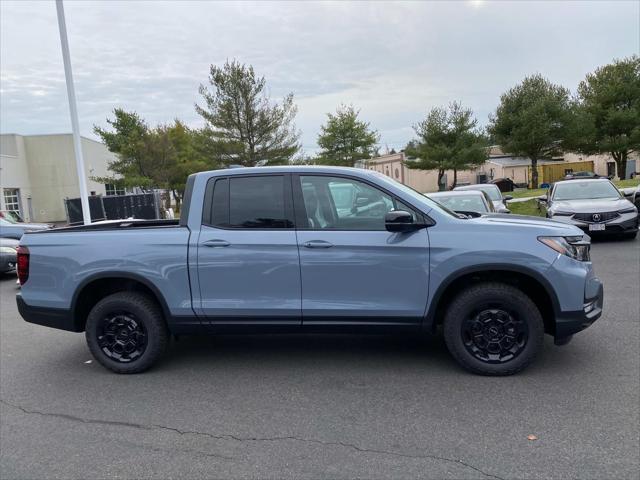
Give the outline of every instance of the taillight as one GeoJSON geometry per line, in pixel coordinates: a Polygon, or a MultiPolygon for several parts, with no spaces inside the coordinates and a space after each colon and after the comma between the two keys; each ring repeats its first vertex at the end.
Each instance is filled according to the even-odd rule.
{"type": "Polygon", "coordinates": [[[25,246],[17,246],[17,271],[18,279],[21,285],[23,285],[27,282],[29,275],[29,266],[30,258],[29,249],[25,246]]]}

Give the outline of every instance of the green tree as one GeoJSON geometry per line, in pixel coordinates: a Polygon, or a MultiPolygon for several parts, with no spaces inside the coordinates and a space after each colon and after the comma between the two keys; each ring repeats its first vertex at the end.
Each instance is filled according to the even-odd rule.
{"type": "Polygon", "coordinates": [[[152,133],[151,152],[156,158],[162,158],[156,176],[158,183],[171,192],[176,200],[177,207],[179,208],[183,197],[187,178],[192,173],[213,169],[218,166],[211,160],[206,142],[206,137],[201,130],[190,129],[183,123],[176,119],[172,125],[163,125],[156,127],[152,133]],[[153,154],[153,146],[158,150],[153,154]]]}
{"type": "Polygon", "coordinates": [[[616,162],[618,176],[623,180],[626,175],[627,159],[632,152],[640,151],[640,56],[635,55],[622,60],[616,60],[611,64],[599,68],[587,75],[578,88],[577,122],[573,138],[573,145],[576,150],[588,154],[598,154],[609,153],[616,162]]]}
{"type": "Polygon", "coordinates": [[[538,187],[538,178],[537,163],[539,159],[546,158],[562,152],[573,123],[572,107],[569,92],[566,88],[554,84],[539,74],[524,78],[523,82],[509,90],[501,96],[499,105],[494,115],[490,116],[489,132],[493,139],[501,145],[503,151],[516,155],[529,157],[531,161],[532,173],[531,177],[533,189],[538,187]]]}
{"type": "Polygon", "coordinates": [[[108,168],[115,176],[95,180],[127,187],[133,187],[148,188],[154,184],[151,173],[154,167],[147,152],[150,133],[149,125],[135,112],[128,112],[122,109],[116,108],[113,112],[115,119],[107,119],[107,123],[111,127],[112,131],[104,129],[98,126],[94,126],[94,132],[98,135],[109,150],[117,155],[117,160],[109,164],[108,168]]]}
{"type": "Polygon", "coordinates": [[[156,188],[171,191],[179,207],[183,194],[187,176],[195,172],[210,169],[216,166],[210,159],[205,135],[200,131],[190,129],[177,119],[173,124],[156,126],[152,129],[136,112],[127,112],[122,109],[114,109],[114,120],[107,119],[107,123],[111,126],[113,130],[107,130],[95,125],[94,130],[101,138],[109,150],[117,155],[117,159],[108,166],[111,176],[94,179],[103,183],[111,183],[128,187],[138,187],[144,190],[156,188]]]}
{"type": "Polygon", "coordinates": [[[359,111],[352,106],[339,105],[335,114],[327,113],[327,123],[322,126],[317,142],[321,150],[319,154],[318,163],[353,167],[356,161],[369,158],[377,152],[375,146],[379,139],[378,133],[370,128],[370,124],[358,119],[359,111]]]}
{"type": "Polygon", "coordinates": [[[196,111],[206,120],[210,146],[217,160],[224,165],[237,164],[247,166],[285,164],[290,162],[300,149],[299,139],[300,135],[294,124],[297,108],[293,101],[293,94],[286,95],[280,104],[272,102],[265,89],[266,83],[265,78],[256,76],[253,67],[242,64],[234,60],[226,63],[221,67],[210,65],[209,86],[201,85],[199,91],[205,101],[205,106],[195,105],[196,111]]]}
{"type": "Polygon", "coordinates": [[[475,167],[484,163],[487,157],[486,144],[486,139],[477,127],[477,121],[473,116],[472,110],[465,108],[458,102],[452,102],[447,108],[437,107],[432,109],[424,120],[413,127],[419,139],[410,142],[405,149],[405,153],[411,157],[417,157],[416,161],[407,162],[406,165],[410,168],[430,170],[438,170],[438,186],[442,187],[445,170],[453,169],[453,188],[457,183],[457,172],[475,167]]]}

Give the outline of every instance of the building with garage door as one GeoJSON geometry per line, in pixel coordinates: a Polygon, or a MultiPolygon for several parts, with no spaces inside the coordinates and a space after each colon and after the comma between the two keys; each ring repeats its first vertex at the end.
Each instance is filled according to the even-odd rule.
{"type": "MultiPolygon", "coordinates": [[[[67,218],[64,202],[65,198],[79,197],[79,190],[72,134],[32,135],[2,134],[0,138],[0,210],[10,210],[16,212],[27,221],[40,222],[64,222],[67,218]]],[[[116,193],[112,186],[96,183],[90,178],[108,176],[108,164],[116,159],[115,155],[109,151],[104,144],[82,136],[81,140],[88,191],[96,195],[116,193]]]]}

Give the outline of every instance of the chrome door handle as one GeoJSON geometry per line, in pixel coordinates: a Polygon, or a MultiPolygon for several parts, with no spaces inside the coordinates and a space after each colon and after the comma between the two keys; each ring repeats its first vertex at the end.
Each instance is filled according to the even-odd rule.
{"type": "Polygon", "coordinates": [[[308,241],[303,244],[305,248],[328,248],[333,247],[332,243],[321,240],[311,240],[313,241],[308,241]]]}
{"type": "Polygon", "coordinates": [[[210,247],[214,248],[215,247],[225,247],[230,246],[230,243],[224,240],[216,239],[211,239],[213,240],[209,240],[202,243],[202,246],[210,247]]]}

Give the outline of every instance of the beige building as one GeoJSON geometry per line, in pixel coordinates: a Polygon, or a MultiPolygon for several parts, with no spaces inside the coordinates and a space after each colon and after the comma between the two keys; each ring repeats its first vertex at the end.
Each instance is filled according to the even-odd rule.
{"type": "MultiPolygon", "coordinates": [[[[611,156],[606,154],[600,155],[586,155],[571,153],[565,153],[563,156],[565,162],[590,161],[594,161],[594,172],[599,175],[604,176],[617,176],[616,165],[615,161],[611,156]]],[[[628,178],[633,174],[640,174],[640,154],[634,152],[629,157],[627,161],[627,173],[626,177],[628,178]]]]}
{"type": "MultiPolygon", "coordinates": [[[[480,183],[499,178],[509,178],[517,184],[526,185],[530,182],[531,168],[531,162],[528,158],[511,156],[503,154],[498,146],[492,146],[487,161],[476,169],[457,172],[457,184],[464,184],[480,183]]],[[[438,191],[437,178],[437,170],[418,170],[408,168],[405,163],[410,163],[412,159],[407,159],[403,152],[399,152],[369,159],[360,166],[364,168],[377,171],[390,177],[423,193],[438,191]]],[[[567,153],[560,157],[550,160],[542,160],[538,161],[539,170],[548,165],[564,165],[560,170],[567,171],[593,170],[596,174],[604,176],[615,175],[616,169],[615,160],[609,155],[593,155],[589,156],[567,153]]],[[[632,172],[640,172],[640,156],[633,153],[628,161],[627,176],[632,172]]],[[[453,171],[448,170],[445,174],[445,181],[447,190],[453,185],[453,171]]]]}
{"type": "MultiPolygon", "coordinates": [[[[0,142],[0,210],[10,210],[18,212],[25,220],[37,222],[50,222],[67,221],[64,199],[79,197],[79,190],[72,136],[71,134],[33,135],[1,134],[0,142]]],[[[89,192],[97,195],[110,193],[105,188],[112,188],[95,182],[90,178],[108,176],[107,165],[116,159],[115,155],[108,151],[105,144],[83,137],[81,141],[87,179],[87,187],[89,192]]]]}
{"type": "MultiPolygon", "coordinates": [[[[424,170],[412,169],[406,166],[404,162],[409,163],[413,160],[405,158],[404,152],[384,155],[367,160],[363,167],[365,168],[380,172],[420,192],[424,193],[437,191],[439,190],[437,182],[438,174],[437,170],[424,170]]],[[[457,171],[457,184],[463,184],[477,183],[482,180],[486,181],[486,177],[485,166],[484,165],[475,170],[457,171]]],[[[445,172],[445,181],[448,189],[453,183],[453,171],[450,170],[445,172]]]]}

